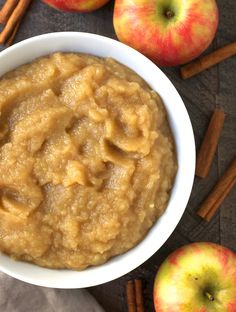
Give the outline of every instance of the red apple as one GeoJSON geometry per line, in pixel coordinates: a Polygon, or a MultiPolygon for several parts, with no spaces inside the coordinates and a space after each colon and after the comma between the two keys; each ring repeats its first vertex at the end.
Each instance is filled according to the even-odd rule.
{"type": "Polygon", "coordinates": [[[115,31],[119,40],[136,49],[151,59],[160,66],[173,66],[186,63],[195,58],[199,55],[209,46],[213,39],[218,25],[218,9],[215,0],[116,0],[113,19],[115,31]]]}
{"type": "Polygon", "coordinates": [[[98,9],[110,1],[108,0],[43,0],[45,3],[55,8],[63,11],[78,12],[90,12],[95,10],[98,9]]]}
{"type": "Polygon", "coordinates": [[[156,312],[236,312],[236,254],[228,249],[216,244],[203,242],[201,243],[194,243],[180,248],[171,254],[162,264],[156,276],[154,287],[154,302],[156,312]]]}

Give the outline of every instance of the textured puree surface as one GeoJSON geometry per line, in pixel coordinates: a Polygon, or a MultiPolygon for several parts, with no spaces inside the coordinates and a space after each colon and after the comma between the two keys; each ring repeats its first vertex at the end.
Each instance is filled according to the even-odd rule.
{"type": "Polygon", "coordinates": [[[102,59],[87,55],[67,53],[56,53],[18,68],[2,77],[0,83],[0,249],[14,258],[32,262],[45,267],[82,269],[88,266],[102,263],[111,257],[129,250],[139,242],[166,208],[177,168],[173,141],[164,107],[160,98],[139,76],[124,66],[109,58],[102,59]]]}

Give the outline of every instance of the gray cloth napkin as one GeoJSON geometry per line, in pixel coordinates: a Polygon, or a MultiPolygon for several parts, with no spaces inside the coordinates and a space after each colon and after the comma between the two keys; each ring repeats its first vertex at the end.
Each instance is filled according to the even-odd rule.
{"type": "Polygon", "coordinates": [[[104,311],[90,294],[85,290],[66,290],[45,288],[32,285],[22,282],[10,277],[5,274],[0,272],[0,312],[104,312],[104,311]]]}

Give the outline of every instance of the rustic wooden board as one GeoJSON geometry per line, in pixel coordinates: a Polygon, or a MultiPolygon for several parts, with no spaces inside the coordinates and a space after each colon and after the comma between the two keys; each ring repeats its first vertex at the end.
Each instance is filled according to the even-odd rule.
{"type": "MultiPolygon", "coordinates": [[[[184,101],[193,125],[197,148],[200,143],[210,118],[211,114],[217,103],[227,114],[225,126],[209,177],[204,180],[196,178],[190,200],[183,217],[173,234],[156,254],[143,265],[121,278],[106,284],[88,289],[108,312],[126,312],[124,289],[127,279],[141,277],[144,282],[146,312],[154,311],[152,300],[152,288],[156,270],[169,253],[182,245],[195,241],[210,241],[222,244],[236,251],[236,192],[235,188],[223,204],[221,209],[209,224],[196,217],[196,211],[199,205],[236,154],[236,90],[235,86],[236,76],[236,56],[217,66],[187,81],[182,81],[177,68],[163,70],[175,85],[184,101]]],[[[112,38],[116,38],[113,28],[112,21],[113,1],[100,10],[90,14],[77,14],[63,13],[50,8],[39,1],[34,0],[24,19],[16,38],[16,42],[33,36],[45,33],[59,31],[81,31],[101,34],[112,38]]],[[[236,36],[235,20],[236,6],[235,0],[219,0],[220,14],[220,26],[215,40],[209,50],[235,40],[236,36]]],[[[0,0],[1,5],[4,0],[0,0]]],[[[0,46],[0,50],[5,48],[0,46]]]]}

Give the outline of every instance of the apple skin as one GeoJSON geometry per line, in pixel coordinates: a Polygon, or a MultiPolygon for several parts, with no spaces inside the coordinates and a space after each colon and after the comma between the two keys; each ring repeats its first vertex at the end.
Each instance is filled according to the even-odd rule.
{"type": "Polygon", "coordinates": [[[218,24],[218,9],[215,0],[189,0],[185,1],[181,0],[116,0],[114,11],[113,22],[116,34],[120,41],[134,48],[144,54],[151,59],[158,65],[163,66],[174,66],[186,63],[200,55],[211,43],[215,35],[218,24]]]}
{"type": "Polygon", "coordinates": [[[110,1],[108,0],[43,0],[43,2],[56,9],[69,12],[91,12],[100,8],[110,1]]]}
{"type": "Polygon", "coordinates": [[[153,297],[156,312],[236,312],[236,254],[226,248],[216,244],[205,242],[200,242],[187,245],[180,248],[171,254],[162,264],[159,269],[155,279],[153,297]]]}

